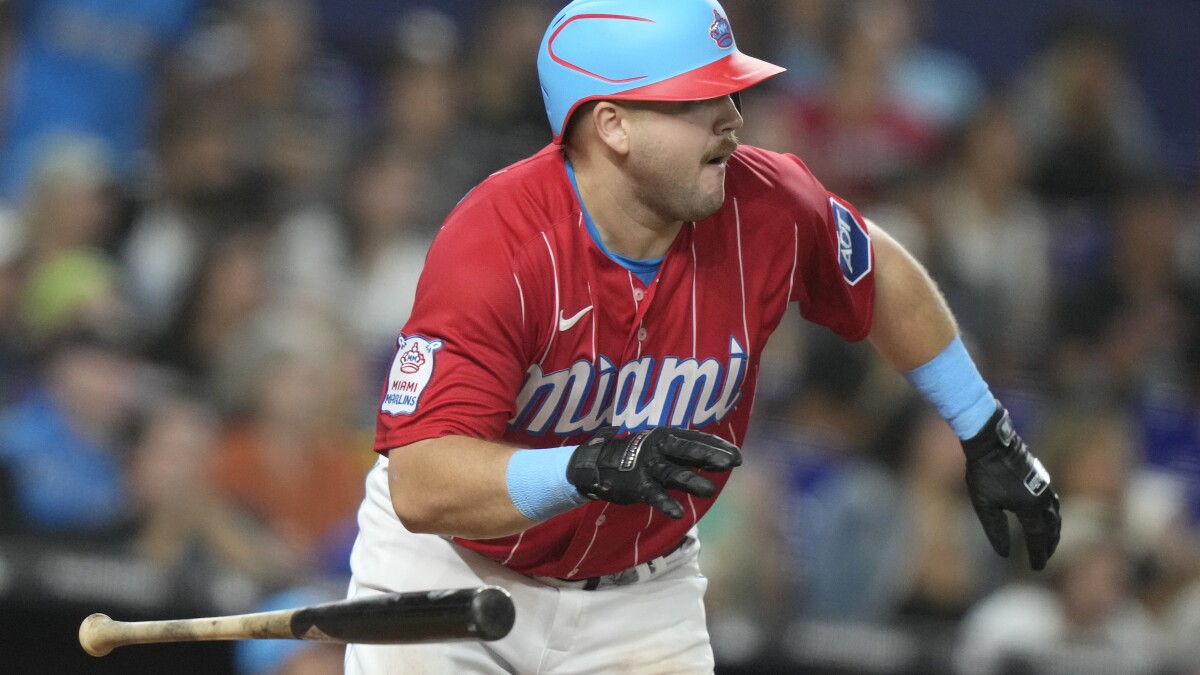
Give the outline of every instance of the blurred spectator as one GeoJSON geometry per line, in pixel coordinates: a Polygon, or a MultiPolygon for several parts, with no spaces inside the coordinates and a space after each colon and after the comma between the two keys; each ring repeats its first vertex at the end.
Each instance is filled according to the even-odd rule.
{"type": "Polygon", "coordinates": [[[1041,363],[1049,335],[1049,303],[1052,290],[1051,263],[1052,235],[1045,211],[1026,186],[1030,160],[1026,144],[1007,105],[995,100],[980,108],[970,121],[934,197],[938,241],[934,246],[943,260],[938,279],[965,332],[979,343],[985,365],[995,377],[1010,377],[1015,373],[1027,374],[1041,363]]]}
{"type": "MultiPolygon", "coordinates": [[[[392,140],[410,159],[419,164],[426,175],[427,188],[419,205],[419,214],[429,236],[457,203],[480,179],[481,165],[476,144],[479,140],[466,126],[466,98],[470,89],[465,70],[457,61],[424,62],[400,58],[390,66],[383,81],[378,135],[392,140]]],[[[367,143],[375,142],[375,138],[368,137],[367,143]]]]}
{"type": "Polygon", "coordinates": [[[1103,201],[1120,192],[1131,178],[1158,173],[1162,166],[1162,140],[1146,99],[1131,74],[1118,38],[1119,29],[1096,20],[1078,16],[1062,20],[1053,32],[1049,43],[1013,88],[1018,118],[1026,135],[1032,142],[1036,186],[1040,195],[1054,201],[1079,199],[1103,201]]]}
{"type": "Polygon", "coordinates": [[[123,347],[86,333],[61,338],[46,360],[42,381],[0,418],[0,461],[7,466],[25,530],[59,536],[103,534],[125,524],[131,513],[131,497],[123,475],[124,459],[119,434],[133,406],[136,389],[136,363],[123,347]]]}
{"type": "Polygon", "coordinates": [[[139,515],[133,548],[144,558],[183,577],[207,579],[232,572],[241,573],[270,586],[302,575],[302,569],[295,554],[260,524],[221,497],[215,483],[213,465],[220,428],[220,419],[209,405],[185,395],[167,392],[149,404],[130,435],[129,481],[139,515]]]}
{"type": "MultiPolygon", "coordinates": [[[[20,325],[32,348],[54,339],[57,334],[80,328],[112,330],[128,322],[130,309],[122,296],[116,264],[102,248],[111,232],[116,206],[111,192],[109,166],[101,145],[93,139],[78,137],[58,137],[37,159],[21,221],[25,242],[20,263],[24,275],[20,301],[20,325]]],[[[135,326],[123,325],[125,331],[135,332],[135,326]]]]}
{"type": "Polygon", "coordinates": [[[783,77],[790,88],[803,96],[823,88],[837,86],[835,68],[830,56],[830,39],[837,41],[841,22],[863,22],[866,31],[887,53],[881,94],[906,112],[908,116],[941,134],[954,129],[965,121],[981,98],[983,91],[981,78],[969,61],[962,56],[926,43],[923,37],[933,14],[928,0],[857,0],[839,3],[826,0],[780,0],[778,10],[780,63],[790,69],[783,77]]]}
{"type": "Polygon", "coordinates": [[[111,158],[99,140],[94,137],[64,134],[47,139],[42,152],[35,156],[31,165],[29,198],[24,202],[22,210],[24,234],[31,257],[40,260],[50,258],[57,253],[82,247],[101,247],[106,241],[114,219],[115,204],[109,189],[112,180],[111,158]]]}
{"type": "MultiPolygon", "coordinates": [[[[1048,411],[1039,427],[1038,438],[1047,469],[1051,471],[1061,496],[1081,510],[1101,510],[1116,514],[1122,514],[1127,507],[1128,490],[1141,459],[1141,451],[1131,417],[1114,404],[1062,404],[1048,411]]],[[[1143,534],[1150,523],[1141,523],[1137,530],[1143,534]]],[[[1160,522],[1155,529],[1162,531],[1160,522]]]]}
{"type": "Polygon", "coordinates": [[[983,593],[993,587],[1001,576],[994,553],[982,533],[962,485],[965,463],[961,443],[950,428],[930,407],[922,404],[901,411],[911,428],[903,448],[894,449],[903,454],[901,469],[903,497],[897,504],[896,518],[911,521],[903,527],[910,533],[907,552],[908,562],[897,566],[896,574],[906,579],[906,588],[898,609],[909,623],[914,619],[948,623],[960,618],[983,593]]]}
{"type": "Polygon", "coordinates": [[[785,403],[780,417],[760,431],[754,453],[773,462],[772,471],[780,497],[775,506],[781,522],[783,567],[788,573],[792,611],[812,618],[854,621],[886,620],[894,613],[905,579],[897,573],[911,537],[908,518],[897,518],[897,505],[902,502],[896,477],[863,453],[876,428],[862,403],[873,362],[865,353],[822,332],[811,344],[794,398],[785,403]]]}
{"type": "Polygon", "coordinates": [[[785,79],[788,88],[802,96],[810,96],[826,86],[830,68],[830,59],[827,48],[839,3],[828,0],[780,0],[777,5],[778,54],[774,62],[786,67],[787,71],[780,76],[785,79]]]}
{"type": "Polygon", "coordinates": [[[171,104],[162,114],[155,141],[157,163],[140,211],[135,217],[121,249],[121,260],[130,295],[151,336],[159,336],[169,322],[180,310],[189,288],[195,283],[204,263],[226,237],[265,228],[267,210],[261,181],[253,181],[237,158],[238,143],[235,122],[230,106],[213,91],[200,90],[171,104]]]}
{"type": "Polygon", "coordinates": [[[1064,508],[1064,522],[1068,522],[1057,552],[1048,565],[1049,585],[1013,584],[1002,588],[976,605],[963,621],[958,663],[963,673],[1042,673],[1082,672],[1117,675],[1153,674],[1160,665],[1160,640],[1150,616],[1134,599],[1131,587],[1131,561],[1104,515],[1080,513],[1064,508]]]}
{"type": "Polygon", "coordinates": [[[431,182],[401,142],[383,137],[364,144],[348,173],[340,210],[300,211],[282,222],[271,248],[272,279],[275,299],[283,303],[314,307],[338,316],[340,321],[352,331],[364,356],[382,368],[394,353],[396,336],[410,313],[416,286],[432,236],[431,229],[421,218],[421,204],[431,182]]]}
{"type": "Polygon", "coordinates": [[[983,82],[975,67],[961,55],[925,42],[924,36],[933,18],[932,0],[868,0],[861,11],[871,14],[878,29],[891,36],[894,54],[888,85],[901,106],[917,119],[945,133],[959,127],[972,115],[983,96],[983,82]]]}
{"type": "Polygon", "coordinates": [[[1138,573],[1132,590],[1147,610],[1160,619],[1169,614],[1186,587],[1200,577],[1200,537],[1188,524],[1186,492],[1178,474],[1148,465],[1138,419],[1127,409],[1111,403],[1099,406],[1060,406],[1049,412],[1039,434],[1048,470],[1052,472],[1064,503],[1082,520],[1101,514],[1107,519],[1108,535],[1113,543],[1121,545],[1138,573]]]}
{"type": "Polygon", "coordinates": [[[1166,390],[1182,391],[1190,385],[1187,364],[1189,346],[1200,340],[1200,297],[1183,283],[1174,253],[1180,244],[1180,205],[1172,187],[1148,182],[1129,193],[1119,204],[1109,257],[1093,283],[1068,292],[1058,300],[1056,374],[1061,387],[1081,395],[1119,395],[1130,401],[1166,390]]]}
{"type": "Polygon", "coordinates": [[[91,134],[100,140],[113,159],[116,176],[129,188],[143,168],[148,113],[154,101],[156,83],[169,60],[164,58],[181,41],[193,22],[199,0],[162,0],[152,3],[131,3],[120,0],[14,0],[5,9],[4,22],[13,42],[5,76],[0,79],[8,91],[0,97],[0,191],[0,201],[17,207],[23,202],[29,173],[48,138],[64,133],[91,134]]]}
{"type": "Polygon", "coordinates": [[[534,0],[512,0],[502,3],[490,3],[477,19],[467,37],[466,70],[465,122],[463,130],[465,144],[472,149],[478,179],[486,178],[487,167],[508,165],[531,154],[551,141],[545,125],[545,114],[533,58],[538,52],[544,28],[556,10],[534,0]],[[514,64],[530,64],[530,67],[512,67],[514,64]]]}
{"type": "Polygon", "coordinates": [[[318,47],[312,3],[307,0],[245,0],[239,3],[234,23],[248,59],[234,73],[229,88],[230,100],[237,116],[238,148],[243,165],[275,182],[277,210],[319,197],[344,155],[352,131],[354,91],[345,66],[318,47]]]}
{"type": "Polygon", "coordinates": [[[1189,399],[1166,398],[1136,406],[1130,412],[1135,415],[1139,439],[1145,450],[1139,466],[1133,496],[1129,501],[1129,508],[1137,530],[1145,533],[1147,541],[1159,545],[1155,559],[1156,583],[1148,590],[1149,602],[1157,609],[1171,602],[1183,587],[1200,579],[1200,416],[1197,412],[1197,400],[1194,395],[1189,399]]]}
{"type": "Polygon", "coordinates": [[[149,347],[149,355],[156,362],[173,367],[205,383],[211,378],[217,360],[234,334],[267,303],[267,285],[264,258],[266,245],[263,234],[250,232],[231,234],[211,246],[181,300],[179,306],[156,341],[149,347]]]}
{"type": "Polygon", "coordinates": [[[372,458],[369,441],[351,425],[362,387],[355,355],[332,324],[310,313],[264,312],[229,344],[218,387],[235,416],[223,432],[216,460],[215,477],[221,493],[265,522],[277,536],[300,553],[309,566],[322,557],[322,546],[342,542],[339,529],[352,522],[362,495],[364,476],[372,458]]]}
{"type": "Polygon", "coordinates": [[[932,166],[926,169],[914,172],[891,182],[879,201],[864,211],[864,216],[877,223],[887,223],[889,233],[899,241],[915,256],[920,258],[933,279],[943,285],[956,283],[945,239],[954,234],[954,229],[945,227],[940,220],[940,192],[943,188],[943,177],[936,172],[944,170],[939,166],[932,166]]]}
{"type": "Polygon", "coordinates": [[[441,149],[453,143],[462,119],[465,92],[462,70],[448,57],[431,62],[400,58],[391,63],[384,75],[380,110],[382,133],[399,139],[410,154],[429,162],[437,162],[441,149]]]}
{"type": "Polygon", "coordinates": [[[531,55],[537,55],[543,32],[536,27],[550,18],[545,3],[528,0],[512,0],[488,6],[472,27],[467,54],[471,97],[466,101],[473,124],[528,132],[543,125],[544,110],[534,68],[512,68],[511,63],[531,63],[531,55]]]}
{"type": "Polygon", "coordinates": [[[818,90],[796,94],[793,105],[793,138],[788,149],[796,154],[818,174],[827,188],[867,207],[877,200],[888,183],[918,169],[931,158],[940,141],[939,128],[914,115],[889,93],[888,80],[897,45],[890,27],[874,13],[863,9],[844,12],[834,25],[829,49],[832,55],[830,74],[818,90]]]}
{"type": "Polygon", "coordinates": [[[792,95],[790,90],[773,84],[773,78],[745,91],[740,96],[743,117],[753,117],[755,124],[742,127],[737,133],[740,142],[771,150],[777,152],[795,152],[792,146],[793,138],[792,95]]]}
{"type": "MultiPolygon", "coordinates": [[[[774,472],[779,469],[778,458],[762,456],[758,462],[748,463],[731,477],[718,501],[698,524],[702,543],[701,564],[710,583],[704,599],[714,646],[726,662],[735,663],[751,660],[761,653],[783,624],[797,613],[790,585],[794,570],[789,570],[781,535],[788,526],[788,514],[780,510],[785,503],[784,486],[774,472]]],[[[752,436],[747,442],[747,447],[766,448],[774,439],[769,435],[762,438],[752,436]]]]}
{"type": "Polygon", "coordinates": [[[510,68],[511,63],[529,62],[529,55],[536,53],[548,15],[545,3],[521,1],[481,5],[470,13],[471,22],[447,23],[445,15],[417,10],[408,15],[381,83],[378,133],[396,139],[408,156],[424,165],[429,184],[419,212],[420,220],[433,226],[441,222],[458,201],[487,174],[489,166],[507,166],[550,142],[542,123],[545,117],[534,68],[510,68]],[[443,36],[442,50],[432,49],[429,35],[443,36]]]}
{"type": "MultiPolygon", "coordinates": [[[[119,294],[117,270],[110,260],[95,250],[79,249],[60,253],[31,269],[24,283],[21,307],[21,323],[30,342],[30,350],[39,350],[62,334],[79,328],[90,327],[102,330],[117,328],[116,322],[124,317],[124,307],[119,294]]],[[[133,326],[120,326],[123,330],[133,326]]]]}
{"type": "Polygon", "coordinates": [[[28,194],[12,233],[12,246],[3,265],[3,334],[0,341],[4,373],[3,396],[15,404],[5,412],[0,444],[13,496],[25,529],[70,535],[108,531],[123,524],[129,508],[116,433],[133,401],[135,359],[127,342],[137,334],[130,309],[121,295],[117,266],[101,248],[110,234],[115,210],[108,153],[98,139],[66,134],[45,139],[41,153],[34,158],[28,194]]]}

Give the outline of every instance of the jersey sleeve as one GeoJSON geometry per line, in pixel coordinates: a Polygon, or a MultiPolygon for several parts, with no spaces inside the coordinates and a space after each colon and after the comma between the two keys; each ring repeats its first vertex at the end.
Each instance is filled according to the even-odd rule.
{"type": "Polygon", "coordinates": [[[499,439],[513,411],[515,395],[525,375],[522,294],[502,245],[488,235],[496,228],[460,222],[444,227],[432,245],[418,284],[413,310],[398,339],[396,353],[384,383],[377,416],[375,449],[380,452],[430,438],[452,435],[499,439]]]}
{"type": "Polygon", "coordinates": [[[875,288],[874,253],[866,221],[849,202],[827,191],[795,156],[783,156],[792,165],[785,169],[783,191],[796,218],[799,229],[797,260],[792,297],[798,304],[802,315],[808,320],[827,327],[846,340],[856,341],[865,338],[871,329],[875,288]]]}

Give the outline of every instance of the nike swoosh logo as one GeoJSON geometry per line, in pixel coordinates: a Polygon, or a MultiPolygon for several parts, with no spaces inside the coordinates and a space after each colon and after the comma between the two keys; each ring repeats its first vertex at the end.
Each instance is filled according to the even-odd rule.
{"type": "Polygon", "coordinates": [[[573,327],[583,316],[594,307],[590,305],[582,309],[572,316],[568,318],[565,317],[560,309],[558,324],[558,330],[562,332],[566,331],[573,327]]]}

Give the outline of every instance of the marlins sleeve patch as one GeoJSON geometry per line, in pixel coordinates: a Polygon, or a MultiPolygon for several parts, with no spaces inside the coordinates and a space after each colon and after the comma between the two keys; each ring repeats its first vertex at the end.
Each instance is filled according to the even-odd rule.
{"type": "Polygon", "coordinates": [[[410,415],[415,412],[422,393],[431,380],[434,370],[436,351],[443,346],[442,340],[426,338],[422,336],[405,337],[402,333],[398,339],[398,348],[392,364],[387,382],[387,388],[381,404],[381,412],[393,415],[410,415]]]}

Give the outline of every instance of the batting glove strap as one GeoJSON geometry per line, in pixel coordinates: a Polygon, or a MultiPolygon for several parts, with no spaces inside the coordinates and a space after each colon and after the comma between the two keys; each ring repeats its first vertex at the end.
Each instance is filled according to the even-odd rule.
{"type": "Polygon", "coordinates": [[[605,427],[576,449],[567,466],[567,479],[585,496],[618,504],[646,503],[674,519],[682,518],[683,507],[667,493],[667,489],[679,489],[697,496],[706,498],[715,495],[716,487],[712,481],[696,473],[695,469],[727,471],[741,464],[741,455],[737,447],[716,436],[696,431],[658,427],[618,436],[615,428],[605,427]]]}
{"type": "Polygon", "coordinates": [[[1050,484],[1050,476],[1014,429],[1009,413],[997,403],[996,411],[977,435],[961,442],[967,458],[966,481],[972,505],[992,546],[1002,556],[1007,557],[1010,549],[1008,521],[1003,511],[1012,511],[1023,528],[1032,568],[1042,570],[1058,544],[1061,526],[1058,498],[1050,484]]]}

